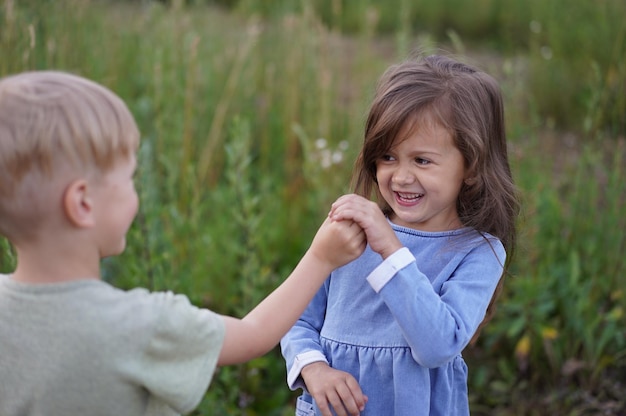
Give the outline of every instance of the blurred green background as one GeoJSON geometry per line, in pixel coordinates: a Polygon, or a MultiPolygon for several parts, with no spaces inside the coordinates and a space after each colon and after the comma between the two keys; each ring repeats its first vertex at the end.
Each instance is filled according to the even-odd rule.
{"type": "MultiPolygon", "coordinates": [[[[172,1],[0,0],[0,76],[32,69],[60,69],[80,74],[108,86],[125,100],[138,121],[143,137],[137,181],[142,204],[122,256],[104,261],[104,278],[123,289],[136,286],[186,293],[194,304],[241,317],[286,277],[302,255],[334,199],[347,191],[352,167],[361,142],[365,115],[376,81],[384,69],[416,52],[446,51],[493,74],[500,82],[505,96],[512,168],[523,199],[518,251],[495,317],[476,344],[464,352],[470,367],[470,395],[473,415],[626,415],[625,233],[626,223],[626,3],[622,0],[413,0],[288,0],[172,1]]],[[[284,364],[278,349],[246,365],[220,368],[196,415],[292,415],[295,394],[287,389],[284,364]]],[[[0,272],[11,272],[16,260],[7,241],[0,240],[0,272]]]]}

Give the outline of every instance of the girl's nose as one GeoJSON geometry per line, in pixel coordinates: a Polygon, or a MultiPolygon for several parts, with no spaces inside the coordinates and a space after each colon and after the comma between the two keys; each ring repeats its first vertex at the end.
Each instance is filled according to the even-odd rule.
{"type": "Polygon", "coordinates": [[[415,182],[416,178],[414,173],[409,169],[403,166],[398,166],[398,167],[393,174],[392,179],[394,183],[401,185],[411,184],[415,182]]]}

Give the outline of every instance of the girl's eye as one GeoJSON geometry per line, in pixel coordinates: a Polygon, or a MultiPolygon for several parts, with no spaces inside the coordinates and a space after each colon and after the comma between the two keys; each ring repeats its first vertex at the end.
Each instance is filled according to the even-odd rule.
{"type": "Polygon", "coordinates": [[[430,163],[430,161],[425,159],[420,158],[416,158],[415,160],[418,165],[426,165],[430,163]]]}
{"type": "Polygon", "coordinates": [[[383,155],[381,158],[382,161],[391,161],[395,160],[393,156],[386,154],[387,155],[383,155]]]}

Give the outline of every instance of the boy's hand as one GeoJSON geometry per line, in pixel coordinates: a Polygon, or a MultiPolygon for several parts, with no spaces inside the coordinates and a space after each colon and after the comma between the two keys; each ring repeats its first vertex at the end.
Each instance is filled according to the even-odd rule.
{"type": "Polygon", "coordinates": [[[354,194],[342,195],[332,206],[329,216],[332,220],[339,221],[351,220],[357,223],[364,231],[367,237],[367,241],[373,250],[379,253],[385,259],[403,246],[397,237],[380,208],[376,203],[365,198],[354,194]]]}
{"type": "Polygon", "coordinates": [[[319,261],[325,263],[331,271],[350,262],[362,254],[366,246],[365,234],[359,225],[352,221],[334,221],[327,217],[324,222],[320,227],[315,236],[309,250],[319,261]]]}
{"type": "Polygon", "coordinates": [[[331,407],[335,412],[337,416],[358,416],[364,409],[368,398],[363,393],[356,379],[349,373],[332,368],[324,362],[316,362],[305,366],[302,370],[301,375],[306,385],[308,392],[312,395],[321,411],[324,416],[332,416],[331,407]]]}

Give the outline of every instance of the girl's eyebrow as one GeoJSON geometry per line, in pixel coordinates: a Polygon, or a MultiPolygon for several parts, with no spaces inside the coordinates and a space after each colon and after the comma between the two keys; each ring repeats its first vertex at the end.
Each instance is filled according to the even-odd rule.
{"type": "Polygon", "coordinates": [[[432,155],[439,156],[443,155],[440,152],[428,149],[414,149],[409,152],[410,156],[420,155],[432,155]]]}

